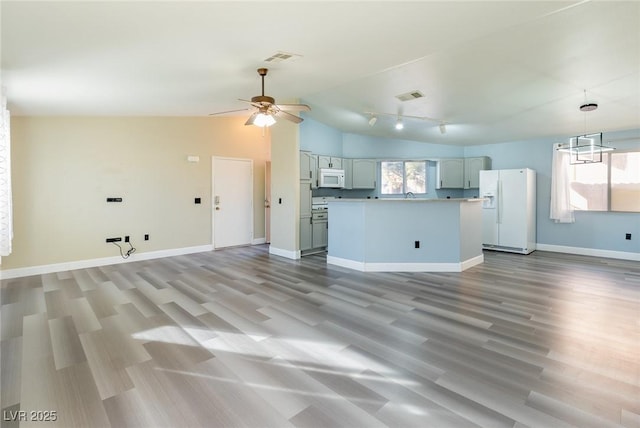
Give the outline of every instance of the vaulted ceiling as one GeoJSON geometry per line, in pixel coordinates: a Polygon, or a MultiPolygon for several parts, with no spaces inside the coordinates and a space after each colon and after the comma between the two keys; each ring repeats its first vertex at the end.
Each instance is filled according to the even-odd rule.
{"type": "MultiPolygon", "coordinates": [[[[239,98],[247,99],[260,93],[259,67],[269,68],[264,91],[282,103],[301,99],[313,108],[306,116],[346,132],[444,144],[471,145],[614,130],[640,128],[640,3],[607,1],[491,2],[386,1],[206,2],[115,2],[1,1],[0,6],[2,25],[2,82],[13,115],[122,115],[205,116],[211,113],[245,108],[239,98]],[[599,103],[598,110],[584,114],[577,109],[585,100],[599,103]],[[393,129],[397,114],[407,115],[403,131],[393,129]],[[417,91],[425,96],[404,102],[397,95],[417,91]],[[264,60],[278,53],[295,54],[282,62],[264,60]],[[381,113],[375,126],[369,126],[369,112],[381,113]],[[446,134],[440,134],[439,122],[446,122],[446,134]]],[[[249,116],[249,112],[230,113],[249,116]]]]}

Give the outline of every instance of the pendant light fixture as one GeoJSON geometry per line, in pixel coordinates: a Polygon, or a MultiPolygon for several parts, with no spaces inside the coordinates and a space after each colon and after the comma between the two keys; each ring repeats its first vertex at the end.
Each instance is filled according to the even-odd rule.
{"type": "Polygon", "coordinates": [[[584,91],[584,103],[579,106],[579,110],[584,113],[584,134],[569,138],[569,143],[558,148],[559,151],[569,153],[570,164],[579,164],[598,163],[602,162],[604,152],[612,151],[614,148],[603,145],[603,141],[602,132],[587,134],[587,112],[595,111],[598,107],[597,103],[587,101],[586,88],[584,91]]]}

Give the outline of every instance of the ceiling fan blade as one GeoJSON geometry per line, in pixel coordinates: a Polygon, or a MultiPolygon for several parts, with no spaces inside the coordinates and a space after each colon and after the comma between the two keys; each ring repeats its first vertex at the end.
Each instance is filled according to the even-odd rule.
{"type": "Polygon", "coordinates": [[[280,110],[289,111],[311,111],[311,109],[308,105],[304,104],[277,104],[277,106],[280,110]]]}
{"type": "Polygon", "coordinates": [[[245,125],[253,125],[253,124],[259,113],[260,112],[254,112],[248,119],[245,123],[245,125]]]}
{"type": "Polygon", "coordinates": [[[288,120],[297,124],[302,123],[303,119],[299,117],[289,113],[281,110],[276,112],[273,115],[278,118],[282,118],[283,119],[288,120]]]}
{"type": "Polygon", "coordinates": [[[244,111],[251,110],[248,108],[243,108],[245,109],[240,109],[225,111],[213,113],[210,113],[209,116],[225,114],[230,113],[244,111]]]}

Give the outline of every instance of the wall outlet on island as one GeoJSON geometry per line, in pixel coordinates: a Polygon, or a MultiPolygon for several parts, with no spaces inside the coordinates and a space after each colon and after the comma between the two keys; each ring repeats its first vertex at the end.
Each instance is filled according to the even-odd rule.
{"type": "Polygon", "coordinates": [[[625,239],[627,240],[631,240],[632,234],[630,233],[626,233],[625,235],[625,239]]]}

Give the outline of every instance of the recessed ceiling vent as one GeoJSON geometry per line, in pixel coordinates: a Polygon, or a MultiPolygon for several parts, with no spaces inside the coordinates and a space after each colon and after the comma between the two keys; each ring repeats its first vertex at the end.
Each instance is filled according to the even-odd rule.
{"type": "Polygon", "coordinates": [[[294,61],[302,57],[302,55],[301,55],[290,53],[280,51],[265,59],[264,62],[271,63],[277,63],[285,61],[290,61],[288,62],[294,61]]]}
{"type": "Polygon", "coordinates": [[[404,102],[424,97],[424,94],[417,90],[416,90],[405,93],[396,96],[399,100],[404,102]]]}

